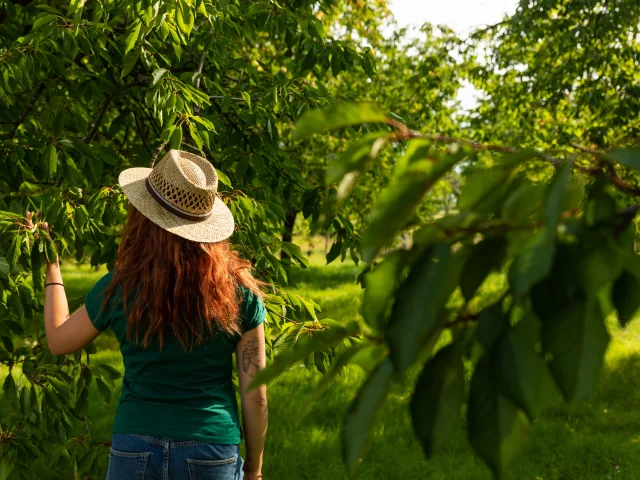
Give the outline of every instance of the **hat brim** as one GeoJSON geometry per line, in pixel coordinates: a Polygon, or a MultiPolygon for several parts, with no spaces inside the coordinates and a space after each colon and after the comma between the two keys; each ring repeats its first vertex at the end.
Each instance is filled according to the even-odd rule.
{"type": "Polygon", "coordinates": [[[176,235],[189,240],[208,243],[221,241],[230,237],[234,230],[234,220],[231,212],[221,199],[216,196],[212,214],[208,219],[201,221],[192,221],[181,218],[169,212],[156,202],[148,191],[145,183],[152,170],[151,168],[130,168],[122,172],[119,176],[119,183],[123,191],[132,205],[151,221],[162,228],[176,235]]]}

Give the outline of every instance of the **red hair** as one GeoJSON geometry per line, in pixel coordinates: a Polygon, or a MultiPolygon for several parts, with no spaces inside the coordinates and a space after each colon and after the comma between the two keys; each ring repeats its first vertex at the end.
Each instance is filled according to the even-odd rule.
{"type": "Polygon", "coordinates": [[[126,336],[128,340],[134,330],[137,344],[140,332],[144,333],[141,344],[145,349],[157,336],[161,349],[164,343],[165,327],[170,326],[173,332],[185,351],[201,343],[218,330],[232,336],[241,334],[240,302],[240,287],[244,286],[257,295],[261,295],[259,287],[263,284],[251,276],[251,262],[242,259],[232,250],[229,242],[203,243],[188,240],[166,231],[149,220],[136,209],[131,207],[119,249],[113,277],[105,292],[102,308],[106,307],[117,287],[121,289],[127,320],[126,336]]]}

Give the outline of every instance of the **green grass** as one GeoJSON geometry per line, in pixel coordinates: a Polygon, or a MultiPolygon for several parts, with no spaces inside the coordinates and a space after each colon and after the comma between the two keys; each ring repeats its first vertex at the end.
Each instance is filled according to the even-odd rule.
{"type": "MultiPolygon", "coordinates": [[[[640,479],[640,334],[640,321],[634,321],[624,332],[610,322],[610,330],[613,336],[595,396],[589,401],[570,408],[559,403],[536,422],[531,441],[522,458],[508,477],[514,479],[640,479]]],[[[341,459],[340,434],[343,415],[366,375],[355,366],[349,368],[313,406],[307,416],[299,418],[300,405],[307,401],[319,375],[300,368],[291,369],[269,386],[270,423],[265,456],[265,478],[331,480],[347,478],[341,459]]],[[[406,384],[395,388],[386,402],[366,455],[358,471],[358,479],[491,479],[488,469],[474,457],[466,443],[463,426],[453,441],[434,460],[426,461],[412,431],[407,406],[417,371],[413,369],[406,384]]],[[[358,319],[361,290],[355,281],[359,269],[350,263],[335,263],[325,267],[319,254],[314,254],[309,269],[291,273],[289,291],[312,298],[323,306],[322,316],[344,321],[358,319]]],[[[90,399],[91,429],[95,441],[109,441],[111,424],[120,392],[118,386],[109,405],[94,391],[90,399]]],[[[90,272],[87,268],[66,267],[63,272],[70,299],[85,293],[103,272],[90,272]]],[[[96,340],[99,352],[92,356],[91,364],[106,363],[123,369],[117,342],[109,331],[96,340]]]]}

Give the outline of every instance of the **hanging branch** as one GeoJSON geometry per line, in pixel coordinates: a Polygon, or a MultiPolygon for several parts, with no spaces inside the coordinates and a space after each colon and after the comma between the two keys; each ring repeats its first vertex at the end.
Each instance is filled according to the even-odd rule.
{"type": "Polygon", "coordinates": [[[89,144],[96,134],[110,104],[114,98],[116,96],[127,89],[138,86],[143,86],[148,84],[148,78],[144,77],[140,77],[138,81],[123,85],[117,88],[110,94],[107,97],[104,101],[98,113],[87,134],[82,141],[89,144]]]}
{"type": "Polygon", "coordinates": [[[9,139],[13,139],[19,127],[25,119],[34,106],[39,97],[44,90],[45,86],[41,80],[36,88],[31,98],[25,107],[21,115],[13,124],[14,125],[10,132],[8,133],[9,139]]]}
{"type": "MultiPolygon", "coordinates": [[[[445,135],[431,134],[424,134],[411,130],[402,123],[388,118],[385,122],[396,129],[394,133],[396,139],[402,141],[420,138],[442,143],[453,143],[468,146],[477,151],[485,151],[514,154],[523,152],[523,150],[517,148],[491,144],[485,144],[470,140],[453,137],[445,135]]],[[[617,188],[626,193],[633,196],[640,196],[640,188],[633,185],[622,179],[617,173],[613,164],[606,158],[604,154],[592,149],[580,145],[575,143],[570,144],[575,148],[594,157],[599,163],[599,167],[586,167],[575,165],[574,168],[582,173],[593,176],[598,176],[606,174],[617,188]]],[[[562,165],[565,161],[540,151],[534,151],[535,156],[556,166],[562,165]]]]}
{"type": "MultiPolygon", "coordinates": [[[[453,137],[445,135],[433,134],[423,134],[410,129],[400,122],[387,118],[386,123],[396,129],[395,134],[396,139],[401,141],[420,138],[442,143],[455,143],[468,146],[478,151],[487,151],[513,154],[522,152],[522,150],[512,147],[490,144],[485,144],[470,140],[453,137]]],[[[563,161],[543,152],[535,151],[536,156],[557,166],[561,165],[563,161]]]]}

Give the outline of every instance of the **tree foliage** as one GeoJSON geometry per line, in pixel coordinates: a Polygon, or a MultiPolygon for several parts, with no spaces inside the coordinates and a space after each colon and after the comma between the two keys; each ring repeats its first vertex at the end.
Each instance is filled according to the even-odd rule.
{"type": "MultiPolygon", "coordinates": [[[[0,16],[0,111],[3,121],[0,139],[0,240],[3,255],[0,259],[0,359],[4,392],[0,418],[0,479],[29,474],[28,466],[45,451],[47,465],[69,476],[104,473],[108,449],[92,441],[88,408],[88,388],[95,388],[108,400],[117,373],[105,367],[90,367],[90,355],[97,351],[93,344],[77,355],[55,358],[45,346],[42,326],[43,276],[45,261],[59,254],[63,261],[73,259],[113,268],[126,211],[125,199],[117,186],[117,175],[123,168],[154,165],[169,148],[180,148],[207,156],[219,172],[221,197],[233,211],[238,227],[231,241],[253,263],[259,276],[273,285],[266,298],[270,349],[288,347],[327,327],[316,318],[320,305],[282,290],[290,263],[305,267],[308,262],[297,245],[282,237],[287,204],[302,202],[310,215],[319,207],[309,193],[313,188],[296,162],[295,152],[287,150],[292,122],[307,108],[325,105],[331,95],[325,87],[326,80],[349,68],[373,73],[374,59],[356,41],[332,35],[335,28],[368,29],[368,22],[358,23],[353,15],[341,18],[333,9],[356,12],[349,0],[338,4],[300,0],[281,5],[266,1],[250,2],[194,0],[123,2],[36,1],[18,2],[3,0],[0,16]],[[25,217],[26,210],[43,212],[34,227],[29,229],[25,217]],[[44,220],[52,226],[50,238],[41,226],[44,220]]],[[[327,369],[334,352],[330,347],[307,362],[309,368],[327,369]]],[[[83,299],[71,299],[71,307],[76,309],[83,299]]]]}

